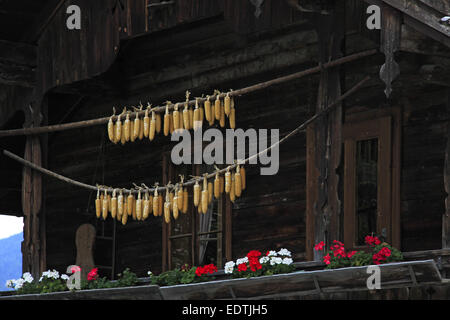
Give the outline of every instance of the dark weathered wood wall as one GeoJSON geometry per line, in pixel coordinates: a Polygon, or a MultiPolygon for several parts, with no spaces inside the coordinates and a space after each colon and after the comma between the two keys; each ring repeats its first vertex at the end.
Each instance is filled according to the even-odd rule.
{"type": "MultiPolygon", "coordinates": [[[[93,69],[70,73],[78,61],[59,56],[55,61],[55,73],[45,74],[47,88],[54,86],[60,74],[61,85],[92,76],[95,70],[102,71],[111,62],[120,77],[121,91],[106,95],[88,95],[64,121],[74,121],[112,114],[112,106],[137,105],[140,100],[160,104],[166,100],[183,101],[186,88],[196,96],[218,89],[225,90],[247,86],[317,64],[317,38],[312,25],[304,21],[282,1],[268,1],[260,20],[253,18],[254,7],[245,2],[239,9],[224,1],[224,19],[215,16],[218,9],[212,6],[210,18],[171,29],[161,25],[159,32],[129,40],[116,61],[112,62],[114,55],[109,53],[97,62],[91,54],[84,57],[93,69]],[[235,20],[231,21],[226,18],[231,10],[242,10],[231,15],[235,20]],[[274,3],[284,3],[277,11],[274,3]]],[[[401,190],[402,204],[402,250],[441,248],[441,216],[444,210],[443,172],[447,117],[445,99],[441,99],[442,86],[423,81],[417,77],[417,69],[426,64],[436,62],[436,56],[409,52],[400,55],[402,78],[394,83],[393,103],[403,107],[402,178],[401,190]]],[[[306,141],[303,133],[280,147],[280,168],[277,176],[259,176],[259,167],[248,167],[248,188],[233,207],[233,259],[241,256],[251,249],[275,249],[283,247],[293,251],[295,260],[305,259],[306,141]]],[[[162,150],[170,150],[169,138],[159,137],[152,143],[145,141],[119,146],[112,145],[106,138],[104,126],[51,134],[49,138],[49,169],[84,182],[129,187],[132,182],[151,184],[162,179],[162,150]]],[[[241,128],[279,128],[281,137],[313,114],[315,109],[318,77],[313,76],[237,98],[237,126],[241,128]]],[[[95,193],[80,189],[46,178],[47,267],[63,270],[75,260],[75,230],[84,222],[97,223],[93,211],[95,193]]],[[[150,217],[146,222],[130,222],[125,226],[117,225],[117,272],[129,267],[143,277],[148,270],[161,271],[161,218],[150,217]]],[[[344,91],[369,73],[373,77],[369,84],[345,103],[345,108],[356,107],[380,108],[386,104],[383,84],[377,76],[383,60],[382,54],[345,66],[344,91]]],[[[376,30],[367,37],[367,30],[358,30],[356,21],[350,21],[347,30],[345,52],[350,53],[378,46],[376,30]]],[[[55,111],[74,99],[72,95],[66,94],[51,94],[49,99],[50,123],[60,121],[60,114],[55,111]]],[[[113,42],[105,40],[109,43],[98,44],[101,52],[108,51],[113,42]]],[[[50,50],[53,35],[49,34],[42,50],[50,50]]],[[[96,251],[99,261],[109,254],[96,251]]],[[[110,80],[106,74],[101,80],[110,80]]]]}

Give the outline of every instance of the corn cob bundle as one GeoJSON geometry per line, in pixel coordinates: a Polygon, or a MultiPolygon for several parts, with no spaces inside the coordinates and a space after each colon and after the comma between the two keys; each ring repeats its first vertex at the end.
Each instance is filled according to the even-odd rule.
{"type": "Polygon", "coordinates": [[[104,196],[102,202],[102,216],[104,220],[106,220],[108,213],[108,204],[107,191],[105,190],[104,196]]]}
{"type": "Polygon", "coordinates": [[[97,192],[97,197],[95,201],[95,205],[96,213],[97,218],[100,218],[102,211],[102,201],[100,197],[100,189],[98,189],[97,192]]]}
{"type": "Polygon", "coordinates": [[[154,217],[159,216],[159,197],[157,189],[157,187],[155,187],[154,195],[153,200],[152,206],[153,208],[153,215],[156,216],[154,217]]]}
{"type": "Polygon", "coordinates": [[[200,200],[200,184],[199,186],[198,181],[197,179],[193,188],[193,203],[195,207],[198,207],[200,200]]]}
{"type": "Polygon", "coordinates": [[[235,181],[235,195],[236,197],[240,197],[241,196],[242,188],[242,182],[240,172],[240,165],[238,164],[236,168],[236,171],[234,175],[235,181]]]}
{"type": "Polygon", "coordinates": [[[217,200],[220,197],[221,193],[220,182],[220,178],[218,173],[217,172],[215,177],[214,184],[214,196],[217,200]]]}
{"type": "Polygon", "coordinates": [[[166,105],[166,108],[164,118],[164,131],[163,131],[165,136],[169,136],[168,135],[170,131],[170,119],[169,106],[170,102],[168,101],[166,105]]]}
{"type": "Polygon", "coordinates": [[[202,213],[206,213],[208,209],[208,200],[209,196],[208,191],[208,183],[206,177],[206,175],[203,180],[203,189],[201,193],[201,209],[202,213]]]}
{"type": "Polygon", "coordinates": [[[152,116],[150,121],[149,134],[149,140],[152,141],[154,139],[156,131],[156,115],[154,111],[152,111],[152,116]]]}
{"type": "Polygon", "coordinates": [[[144,137],[148,137],[149,135],[150,124],[149,111],[149,107],[146,108],[143,120],[143,131],[144,137]]]}
{"type": "Polygon", "coordinates": [[[116,194],[116,189],[114,189],[113,192],[111,200],[111,208],[110,213],[111,211],[111,216],[114,220],[116,218],[117,212],[118,200],[116,194]]]}
{"type": "Polygon", "coordinates": [[[188,210],[189,200],[189,196],[188,192],[186,188],[184,188],[183,191],[183,206],[182,213],[186,214],[188,210]]]}
{"type": "Polygon", "coordinates": [[[138,197],[136,201],[136,216],[137,220],[142,220],[142,203],[141,194],[141,190],[139,190],[138,193],[138,197]]]}
{"type": "Polygon", "coordinates": [[[148,218],[150,211],[150,201],[148,192],[146,192],[144,196],[142,212],[142,220],[146,220],[148,218]]]}
{"type": "Polygon", "coordinates": [[[225,174],[225,191],[227,194],[230,193],[231,187],[231,181],[232,183],[231,177],[231,173],[229,172],[229,168],[227,168],[227,170],[225,174]]]}

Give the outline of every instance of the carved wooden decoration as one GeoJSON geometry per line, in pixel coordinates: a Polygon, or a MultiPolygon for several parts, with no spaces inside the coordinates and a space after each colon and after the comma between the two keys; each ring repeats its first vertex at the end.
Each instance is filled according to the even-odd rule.
{"type": "Polygon", "coordinates": [[[262,10],[261,12],[261,7],[264,1],[265,0],[250,0],[250,1],[255,7],[256,8],[255,13],[254,12],[256,18],[259,18],[260,14],[261,16],[262,10]]]}
{"type": "Polygon", "coordinates": [[[394,58],[394,54],[400,48],[401,34],[401,16],[399,12],[389,6],[385,5],[382,8],[382,21],[380,50],[385,54],[385,61],[380,70],[380,78],[385,84],[385,95],[389,98],[392,92],[392,82],[397,78],[400,73],[400,68],[394,58]]]}
{"type": "Polygon", "coordinates": [[[93,250],[95,241],[96,231],[95,227],[90,224],[83,224],[77,229],[76,234],[76,241],[75,239],[77,249],[76,264],[81,267],[81,275],[82,279],[86,279],[87,275],[91,269],[95,267],[93,255],[93,250]]]}

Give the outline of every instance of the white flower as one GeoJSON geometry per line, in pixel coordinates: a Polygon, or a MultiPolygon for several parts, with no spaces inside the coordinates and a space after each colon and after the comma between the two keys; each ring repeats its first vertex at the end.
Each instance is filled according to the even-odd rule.
{"type": "Polygon", "coordinates": [[[239,265],[243,263],[247,263],[248,261],[248,257],[244,257],[244,258],[237,259],[236,264],[239,265]]]}
{"type": "Polygon", "coordinates": [[[269,262],[270,258],[268,256],[264,256],[262,257],[261,257],[259,261],[261,265],[262,264],[269,262]]]}
{"type": "Polygon", "coordinates": [[[286,256],[290,257],[291,256],[291,252],[288,250],[284,248],[282,248],[278,253],[279,255],[286,256]]]}
{"type": "Polygon", "coordinates": [[[15,289],[19,289],[22,288],[25,282],[25,280],[21,278],[19,280],[18,278],[15,282],[15,289]]]}
{"type": "Polygon", "coordinates": [[[149,276],[150,277],[154,274],[150,271],[147,272],[147,273],[149,276]]]}
{"type": "Polygon", "coordinates": [[[288,265],[292,264],[293,262],[292,258],[284,258],[282,261],[283,264],[288,265]]]}
{"type": "Polygon", "coordinates": [[[16,280],[14,279],[9,279],[11,280],[7,280],[6,283],[6,287],[10,288],[14,288],[15,286],[15,284],[16,280]]]}
{"type": "Polygon", "coordinates": [[[282,258],[276,257],[272,257],[270,260],[270,265],[272,265],[272,266],[277,264],[281,264],[282,262],[282,258]]]}
{"type": "Polygon", "coordinates": [[[233,272],[233,270],[235,265],[234,261],[230,261],[226,263],[224,268],[224,272],[228,274],[234,273],[233,272]]]}
{"type": "Polygon", "coordinates": [[[30,273],[28,272],[27,272],[23,274],[22,278],[23,278],[25,282],[30,283],[32,283],[34,279],[30,273]]]}
{"type": "Polygon", "coordinates": [[[272,250],[270,251],[269,251],[267,255],[268,257],[277,256],[277,252],[272,250]]]}
{"type": "Polygon", "coordinates": [[[70,277],[68,275],[64,274],[62,274],[61,277],[62,280],[68,280],[70,277]]]}

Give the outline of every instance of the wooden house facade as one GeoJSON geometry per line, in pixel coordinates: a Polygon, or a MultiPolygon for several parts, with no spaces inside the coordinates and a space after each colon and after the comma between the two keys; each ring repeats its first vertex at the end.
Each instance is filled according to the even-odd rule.
{"type": "Polygon", "coordinates": [[[404,252],[441,250],[446,257],[450,246],[450,225],[448,195],[450,188],[449,140],[450,76],[450,24],[440,19],[450,14],[450,2],[426,0],[338,0],[306,1],[278,0],[251,1],[221,0],[105,0],[23,1],[19,9],[15,0],[0,3],[0,26],[0,147],[59,174],[87,184],[128,187],[133,185],[176,182],[180,174],[197,176],[215,169],[209,165],[174,165],[169,157],[175,142],[161,135],[151,142],[146,139],[123,145],[110,143],[105,124],[30,134],[27,128],[45,127],[110,116],[113,108],[143,104],[164,105],[166,100],[184,102],[186,89],[194,97],[243,88],[322,65],[317,72],[236,97],[236,127],[244,129],[278,129],[281,138],[338,99],[362,79],[370,77],[359,89],[338,103],[331,111],[279,146],[279,169],[276,175],[260,175],[260,165],[247,165],[247,188],[233,204],[228,196],[214,202],[208,216],[197,214],[194,209],[167,224],[159,217],[151,217],[145,221],[129,221],[125,226],[113,219],[96,219],[94,204],[96,193],[41,174],[5,156],[0,156],[0,213],[24,217],[23,270],[37,274],[48,269],[64,270],[77,262],[76,232],[81,225],[90,224],[95,227],[94,262],[104,276],[113,277],[128,267],[140,276],[172,269],[186,263],[193,265],[214,263],[221,267],[228,261],[242,256],[252,249],[264,250],[288,248],[296,262],[322,259],[313,249],[315,243],[337,239],[354,248],[361,246],[364,234],[376,233],[404,252]],[[81,29],[67,28],[67,7],[77,5],[81,14],[81,29]],[[370,53],[334,67],[324,68],[327,62],[364,52],[370,53]],[[367,7],[380,8],[380,28],[369,29],[368,19],[377,19],[367,7]]]}

